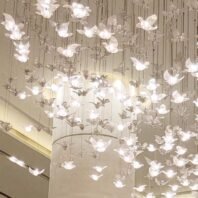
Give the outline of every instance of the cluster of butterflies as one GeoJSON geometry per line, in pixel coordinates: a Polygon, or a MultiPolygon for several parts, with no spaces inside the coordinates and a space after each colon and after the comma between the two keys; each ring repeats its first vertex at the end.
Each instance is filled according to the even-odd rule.
{"type": "MultiPolygon", "coordinates": [[[[77,29],[78,33],[83,35],[88,38],[94,38],[97,34],[99,38],[105,40],[102,44],[108,53],[116,53],[123,50],[118,48],[118,40],[113,35],[117,32],[121,31],[122,26],[117,24],[116,16],[113,16],[108,19],[107,25],[100,23],[98,27],[96,25],[92,27],[85,24],[82,29],[77,29]]],[[[2,23],[7,31],[11,32],[10,34],[6,34],[11,40],[18,41],[14,43],[16,50],[15,58],[19,61],[23,63],[27,62],[29,58],[28,56],[30,52],[30,45],[25,36],[24,38],[25,32],[22,31],[24,24],[21,23],[17,24],[12,16],[4,12],[4,17],[5,19],[2,23]]],[[[41,15],[45,18],[51,18],[54,12],[59,6],[55,0],[46,2],[41,0],[39,0],[36,5],[37,10],[37,14],[41,15]]],[[[64,5],[63,7],[67,8],[71,10],[71,15],[74,19],[81,20],[85,20],[85,18],[89,16],[91,10],[90,8],[79,3],[74,2],[70,5],[64,5]]],[[[144,20],[142,17],[138,17],[139,22],[136,26],[137,28],[141,28],[146,31],[151,31],[157,29],[157,26],[154,26],[157,20],[157,15],[153,15],[144,20]]],[[[68,38],[74,34],[69,32],[69,22],[59,24],[50,20],[52,26],[55,27],[55,30],[60,38],[68,38]]],[[[61,47],[57,47],[57,52],[66,57],[66,58],[70,58],[74,56],[78,52],[81,45],[76,43],[68,45],[66,48],[61,47]]],[[[143,66],[140,60],[138,66],[137,70],[144,70],[148,65],[147,61],[145,66],[143,66]]]]}
{"type": "MultiPolygon", "coordinates": [[[[67,76],[58,74],[55,78],[57,87],[68,87],[67,92],[71,96],[60,105],[52,104],[53,111],[45,110],[48,116],[60,119],[73,129],[79,128],[83,131],[92,131],[93,135],[86,141],[91,146],[94,151],[94,155],[99,155],[105,153],[111,146],[113,140],[104,138],[97,135],[122,133],[122,137],[119,138],[120,146],[114,150],[124,162],[137,171],[144,167],[148,170],[148,177],[154,181],[156,185],[163,186],[169,185],[169,189],[168,194],[162,193],[165,197],[175,196],[178,190],[183,187],[189,188],[194,192],[198,188],[196,176],[197,178],[198,155],[190,153],[188,146],[189,142],[196,142],[198,137],[197,132],[182,129],[178,126],[171,127],[169,124],[164,131],[164,135],[159,136],[155,136],[155,143],[146,143],[141,144],[138,138],[142,123],[153,127],[160,126],[167,115],[171,110],[167,108],[165,104],[160,104],[167,96],[154,93],[160,86],[155,79],[150,79],[148,83],[144,85],[144,90],[148,90],[141,96],[134,96],[134,98],[123,93],[121,80],[113,83],[109,82],[107,76],[103,76],[95,74],[91,74],[85,77],[83,74],[75,74],[71,76],[67,76]],[[104,109],[109,109],[114,101],[118,100],[121,106],[117,106],[120,112],[117,114],[118,118],[110,119],[107,114],[102,113],[104,109]],[[166,162],[148,159],[146,152],[153,153],[158,153],[163,156],[166,156],[166,162]],[[150,110],[151,104],[157,104],[153,118],[150,110]],[[146,164],[141,160],[137,160],[144,154],[146,164]],[[82,109],[82,105],[88,107],[89,112],[82,109]],[[79,108],[84,112],[83,118],[78,115],[82,113],[79,108]],[[148,99],[142,100],[143,95],[148,99]],[[86,98],[83,103],[81,98],[86,98]],[[146,100],[151,102],[147,104],[146,100]]],[[[171,97],[171,102],[176,105],[184,103],[190,99],[186,95],[181,94],[177,91],[173,91],[171,97]]],[[[171,75],[168,71],[165,71],[164,76],[170,86],[177,84],[183,79],[183,76],[175,75],[171,75]],[[176,76],[176,81],[174,78],[176,76]]],[[[115,179],[113,182],[116,188],[124,188],[126,185],[127,176],[120,175],[116,175],[115,179]]],[[[108,169],[107,165],[102,166],[98,164],[91,168],[100,167],[101,171],[97,171],[88,176],[93,180],[97,181],[103,177],[103,169],[108,169]]],[[[72,170],[78,167],[78,163],[70,159],[61,163],[61,167],[67,170],[72,170]]],[[[146,184],[134,187],[138,193],[146,192],[148,186],[146,184]]],[[[53,83],[47,86],[51,91],[58,92],[59,88],[55,89],[51,88],[53,83]]],[[[193,103],[197,109],[197,98],[193,103]]],[[[196,116],[195,122],[198,121],[196,116]]],[[[147,197],[151,196],[150,192],[147,197]]]]}
{"type": "Polygon", "coordinates": [[[42,169],[40,170],[37,168],[33,169],[35,168],[32,168],[25,164],[25,162],[19,159],[14,156],[8,156],[8,159],[13,163],[23,168],[24,168],[28,169],[29,173],[33,175],[34,176],[39,176],[43,174],[45,170],[46,169],[42,169]]]}
{"type": "Polygon", "coordinates": [[[1,24],[5,27],[5,28],[8,33],[4,34],[12,40],[15,47],[15,51],[16,51],[14,55],[17,60],[23,63],[26,63],[29,59],[30,48],[30,44],[27,37],[25,37],[25,32],[23,31],[24,27],[24,25],[23,23],[19,23],[17,24],[15,20],[11,15],[5,13],[3,14],[5,19],[1,24]]]}
{"type": "MultiPolygon", "coordinates": [[[[163,125],[175,110],[180,118],[187,117],[187,111],[184,104],[189,103],[194,109],[198,108],[198,100],[196,94],[190,95],[173,87],[182,83],[187,75],[198,81],[198,61],[188,58],[185,63],[185,69],[182,71],[175,68],[167,69],[163,72],[163,83],[159,83],[158,79],[153,77],[149,79],[147,83],[136,81],[132,81],[126,86],[119,80],[112,83],[108,80],[108,76],[94,73],[85,70],[81,72],[76,71],[73,67],[66,67],[50,65],[44,66],[36,61],[34,70],[25,69],[25,79],[28,91],[24,90],[17,90],[13,78],[4,86],[8,91],[21,100],[24,100],[31,96],[35,96],[38,104],[42,107],[49,118],[56,118],[61,120],[69,127],[73,130],[74,128],[82,132],[86,130],[91,131],[93,135],[87,140],[96,155],[101,155],[111,148],[112,140],[103,139],[99,134],[123,134],[118,138],[120,147],[113,150],[132,169],[138,170],[146,166],[149,180],[152,180],[157,186],[168,186],[168,191],[161,195],[167,198],[175,197],[180,188],[187,188],[193,191],[198,191],[198,155],[190,153],[188,145],[197,141],[198,114],[191,115],[195,129],[183,129],[178,126],[167,126],[164,130],[163,125]],[[153,138],[154,143],[140,143],[139,138],[143,125],[148,125],[154,128],[159,128],[164,134],[153,138]],[[57,73],[52,81],[48,82],[36,75],[36,70],[45,67],[51,71],[57,73]],[[69,97],[62,104],[56,105],[56,93],[64,87],[67,87],[69,97]],[[166,162],[162,162],[157,160],[152,160],[146,157],[147,153],[157,153],[167,158],[166,162]],[[112,103],[119,104],[114,117],[106,113],[104,116],[104,110],[112,108],[112,103]],[[47,90],[53,93],[51,98],[44,98],[43,94],[47,90]],[[143,155],[145,156],[145,164],[138,158],[143,155]],[[131,94],[130,89],[135,90],[135,95],[131,94]],[[88,112],[82,107],[87,106],[88,112]],[[168,91],[163,88],[168,86],[168,91]],[[83,112],[83,118],[80,116],[83,112]]],[[[70,4],[65,4],[61,7],[70,10],[72,21],[79,22],[84,26],[80,29],[75,31],[89,39],[96,37],[101,40],[101,45],[108,54],[115,54],[124,50],[124,46],[120,49],[118,40],[116,37],[117,33],[123,34],[123,26],[118,24],[116,16],[108,17],[107,24],[101,23],[97,25],[91,26],[85,21],[92,11],[89,7],[77,2],[73,2],[70,4]]],[[[30,50],[30,42],[29,38],[25,36],[24,28],[24,24],[16,22],[11,15],[4,13],[4,21],[1,23],[7,32],[6,36],[12,40],[15,47],[15,58],[20,62],[25,63],[29,60],[30,50]]],[[[50,20],[54,13],[61,5],[55,0],[37,0],[36,7],[36,13],[49,20],[51,26],[59,37],[63,39],[71,37],[77,33],[69,31],[70,22],[58,23],[50,20]]],[[[69,61],[84,48],[78,43],[73,43],[63,47],[56,47],[56,51],[70,63],[69,61]]],[[[136,28],[142,29],[151,35],[157,28],[157,17],[155,14],[146,18],[138,17],[138,22],[136,28]]],[[[150,62],[134,56],[130,58],[134,69],[140,73],[150,67],[150,62]]],[[[104,170],[110,168],[105,165],[97,165],[91,168],[95,173],[89,175],[92,180],[97,181],[102,178],[104,170]]],[[[149,191],[149,186],[144,184],[134,187],[134,190],[140,193],[144,193],[146,198],[155,198],[155,194],[149,191]]],[[[113,183],[116,188],[125,188],[128,175],[116,175],[113,183]]],[[[79,166],[72,160],[61,162],[61,167],[67,170],[71,170],[79,166]]],[[[9,131],[12,127],[10,123],[0,121],[0,128],[9,131]]],[[[32,125],[24,127],[27,132],[31,132],[33,128],[46,131],[48,129],[32,125]]],[[[179,13],[178,8],[172,6],[167,18],[179,13]]],[[[174,41],[183,41],[185,37],[176,31],[174,41]]],[[[30,169],[29,172],[36,176],[43,173],[43,169],[42,171],[30,169]]],[[[22,162],[12,157],[10,160],[19,165],[24,166],[22,162]]],[[[119,68],[119,72],[123,73],[123,67],[119,68]]],[[[190,4],[195,10],[196,4],[190,4]]],[[[187,1],[189,6],[191,1],[187,1]]]]}

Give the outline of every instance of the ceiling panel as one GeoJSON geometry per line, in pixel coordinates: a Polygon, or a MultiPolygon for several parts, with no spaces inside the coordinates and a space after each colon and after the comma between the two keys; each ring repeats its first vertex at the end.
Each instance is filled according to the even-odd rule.
{"type": "MultiPolygon", "coordinates": [[[[48,180],[44,178],[40,177],[36,177],[30,174],[27,169],[22,168],[15,164],[11,162],[6,158],[2,155],[0,155],[0,191],[4,192],[13,198],[47,198],[48,192],[48,180]]],[[[24,162],[32,167],[42,169],[46,169],[45,174],[49,176],[49,166],[50,160],[38,153],[6,134],[0,131],[0,149],[11,155],[15,156],[19,159],[23,160],[24,162]]]]}

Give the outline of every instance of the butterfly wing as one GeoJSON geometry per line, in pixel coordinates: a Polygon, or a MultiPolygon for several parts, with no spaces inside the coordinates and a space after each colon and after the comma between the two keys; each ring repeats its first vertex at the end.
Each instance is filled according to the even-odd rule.
{"type": "Polygon", "coordinates": [[[140,62],[137,58],[133,57],[131,57],[132,63],[133,61],[134,66],[139,64],[140,62]]]}
{"type": "Polygon", "coordinates": [[[146,20],[151,26],[155,24],[157,20],[157,16],[156,15],[153,15],[149,16],[146,20]]]}
{"type": "Polygon", "coordinates": [[[58,53],[63,54],[64,48],[60,47],[58,47],[57,50],[58,53]]]}
{"type": "Polygon", "coordinates": [[[6,13],[2,14],[4,15],[5,19],[6,22],[10,22],[15,23],[15,22],[14,18],[10,15],[6,13]]]}
{"type": "Polygon", "coordinates": [[[170,77],[170,75],[167,69],[166,71],[165,71],[163,76],[165,81],[169,81],[170,77]]]}
{"type": "Polygon", "coordinates": [[[68,45],[67,49],[73,51],[71,52],[76,52],[76,50],[79,46],[80,48],[80,44],[70,44],[72,45],[68,45]]]}
{"type": "Polygon", "coordinates": [[[65,23],[60,24],[59,29],[63,29],[67,31],[68,31],[69,23],[69,22],[65,23]]]}
{"type": "Polygon", "coordinates": [[[118,40],[114,37],[112,36],[110,40],[110,44],[112,44],[116,49],[118,46],[118,40]]]}

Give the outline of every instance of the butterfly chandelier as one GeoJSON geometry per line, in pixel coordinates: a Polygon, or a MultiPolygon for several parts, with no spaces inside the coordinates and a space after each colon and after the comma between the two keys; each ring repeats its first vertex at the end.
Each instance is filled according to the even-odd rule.
{"type": "MultiPolygon", "coordinates": [[[[173,198],[187,192],[193,197],[198,197],[198,68],[198,0],[170,0],[165,1],[151,0],[99,0],[69,1],[47,0],[3,0],[1,27],[10,43],[13,66],[22,68],[23,87],[17,87],[16,79],[11,75],[4,87],[8,93],[25,103],[32,97],[49,119],[53,121],[53,127],[41,128],[33,123],[25,127],[26,132],[31,133],[32,129],[41,130],[48,132],[53,131],[53,146],[51,170],[51,179],[57,177],[53,170],[60,170],[65,177],[65,182],[72,182],[72,177],[81,180],[80,170],[87,168],[82,173],[82,178],[86,177],[89,182],[90,189],[83,189],[91,192],[92,185],[99,186],[105,189],[106,184],[115,190],[116,194],[99,197],[137,197],[153,198],[158,197],[173,198]]],[[[1,128],[8,131],[12,128],[12,123],[0,121],[1,128]]],[[[29,170],[36,176],[40,173],[36,170],[29,170]]]]}

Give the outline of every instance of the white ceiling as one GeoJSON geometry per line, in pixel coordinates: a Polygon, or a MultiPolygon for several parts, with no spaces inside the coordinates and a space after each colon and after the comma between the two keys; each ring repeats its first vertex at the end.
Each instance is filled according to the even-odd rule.
{"type": "MultiPolygon", "coordinates": [[[[40,177],[36,177],[30,174],[27,169],[22,168],[11,162],[6,158],[0,154],[0,191],[3,192],[13,198],[48,198],[48,180],[44,178],[40,177]]],[[[46,169],[45,174],[49,176],[49,168],[50,160],[16,140],[10,136],[1,131],[0,132],[0,149],[11,155],[13,155],[22,160],[27,164],[33,167],[41,169],[46,169]]]]}

